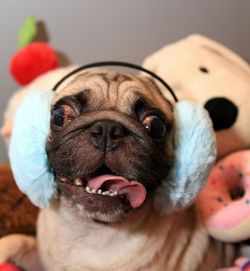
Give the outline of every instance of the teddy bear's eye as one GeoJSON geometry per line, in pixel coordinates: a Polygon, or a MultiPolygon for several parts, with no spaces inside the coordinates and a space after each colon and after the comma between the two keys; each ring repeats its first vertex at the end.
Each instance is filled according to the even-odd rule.
{"type": "Polygon", "coordinates": [[[209,71],[206,67],[202,66],[198,68],[200,69],[199,70],[204,73],[209,73],[209,71]]]}
{"type": "Polygon", "coordinates": [[[71,121],[76,117],[76,114],[73,108],[67,105],[60,105],[59,107],[55,108],[52,114],[52,118],[51,119],[53,124],[54,124],[57,126],[64,126],[71,121]]]}
{"type": "Polygon", "coordinates": [[[156,116],[152,115],[151,116],[147,116],[143,121],[143,125],[144,125],[146,129],[148,129],[149,132],[152,137],[153,138],[158,139],[162,138],[166,135],[167,131],[166,123],[160,118],[156,116]]]}

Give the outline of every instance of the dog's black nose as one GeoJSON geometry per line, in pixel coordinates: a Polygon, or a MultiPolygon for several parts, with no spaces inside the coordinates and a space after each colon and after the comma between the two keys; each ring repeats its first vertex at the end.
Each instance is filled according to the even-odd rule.
{"type": "Polygon", "coordinates": [[[214,98],[207,101],[204,106],[208,111],[213,123],[214,130],[217,131],[230,128],[235,122],[237,118],[238,114],[238,109],[236,105],[231,101],[225,98],[221,97],[216,97],[218,98],[214,98]]]}
{"type": "Polygon", "coordinates": [[[122,139],[128,135],[128,130],[117,122],[106,120],[95,123],[91,128],[90,126],[90,131],[92,142],[94,146],[102,151],[108,151],[116,149],[119,145],[122,139]]]}

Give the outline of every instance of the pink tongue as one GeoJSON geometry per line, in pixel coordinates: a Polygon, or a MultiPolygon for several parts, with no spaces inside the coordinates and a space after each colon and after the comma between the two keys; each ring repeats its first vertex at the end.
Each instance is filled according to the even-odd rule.
{"type": "Polygon", "coordinates": [[[145,200],[146,196],[146,190],[144,186],[140,183],[136,181],[129,181],[126,179],[120,176],[108,175],[103,175],[88,180],[88,184],[91,189],[96,189],[96,190],[100,189],[101,186],[104,185],[106,190],[110,190],[117,191],[119,195],[125,194],[127,197],[129,201],[132,208],[136,208],[142,205],[145,200]]]}

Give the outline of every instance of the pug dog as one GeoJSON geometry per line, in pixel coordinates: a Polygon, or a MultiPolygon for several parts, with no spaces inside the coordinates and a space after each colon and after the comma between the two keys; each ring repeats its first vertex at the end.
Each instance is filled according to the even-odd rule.
{"type": "Polygon", "coordinates": [[[57,195],[48,207],[40,211],[37,229],[37,239],[27,236],[13,235],[0,240],[0,262],[11,261],[28,271],[172,271],[211,271],[231,263],[237,253],[233,245],[220,243],[210,238],[202,224],[194,204],[181,211],[163,215],[156,211],[153,203],[157,189],[168,177],[175,155],[173,146],[175,126],[172,103],[163,96],[158,86],[148,77],[118,72],[112,70],[94,69],[80,74],[65,86],[56,94],[51,111],[51,125],[46,147],[48,162],[53,171],[57,195]]]}

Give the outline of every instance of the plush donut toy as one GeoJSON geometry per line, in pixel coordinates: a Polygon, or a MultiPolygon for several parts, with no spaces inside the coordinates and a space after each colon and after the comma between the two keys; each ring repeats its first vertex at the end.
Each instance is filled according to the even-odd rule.
{"type": "Polygon", "coordinates": [[[200,194],[197,200],[197,206],[200,212],[202,218],[211,236],[221,241],[230,242],[238,242],[250,238],[250,150],[245,150],[236,152],[219,161],[214,167],[209,177],[207,184],[200,194]]]}
{"type": "Polygon", "coordinates": [[[218,269],[215,271],[250,271],[250,259],[246,258],[239,258],[235,260],[234,265],[229,267],[218,269]]]}

